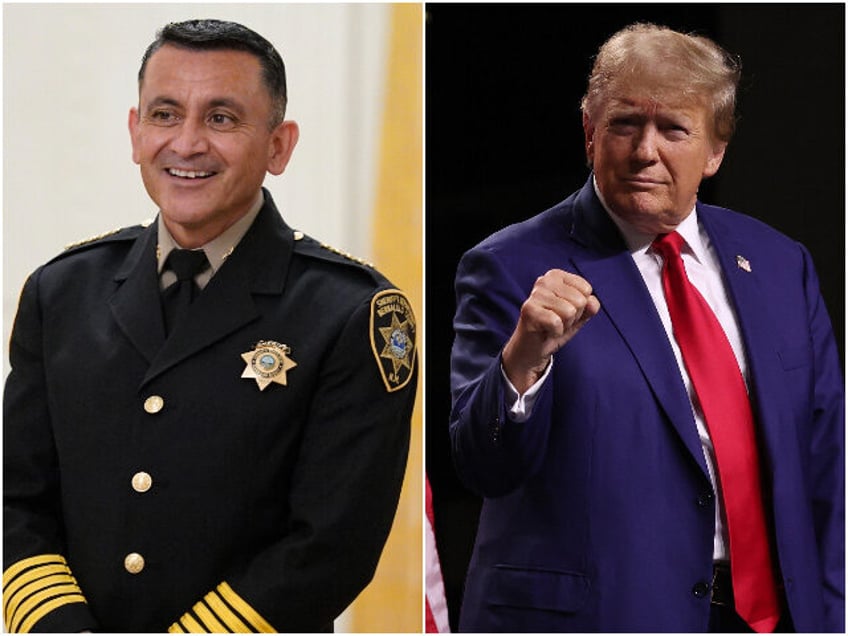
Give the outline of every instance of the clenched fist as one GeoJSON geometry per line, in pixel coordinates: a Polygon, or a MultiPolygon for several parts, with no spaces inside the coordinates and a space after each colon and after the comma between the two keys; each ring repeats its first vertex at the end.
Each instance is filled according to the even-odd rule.
{"type": "Polygon", "coordinates": [[[581,277],[556,268],[537,279],[529,296],[522,306],[518,322],[514,331],[503,351],[502,358],[506,375],[518,391],[522,394],[539,379],[544,372],[551,355],[568,342],[590,318],[597,314],[600,309],[600,303],[593,293],[591,285],[581,277]]]}

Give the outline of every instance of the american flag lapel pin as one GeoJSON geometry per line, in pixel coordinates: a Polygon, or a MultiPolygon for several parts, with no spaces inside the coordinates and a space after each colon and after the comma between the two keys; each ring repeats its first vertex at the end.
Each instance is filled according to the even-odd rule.
{"type": "Polygon", "coordinates": [[[746,272],[750,273],[752,270],[750,262],[742,255],[736,255],[736,262],[738,267],[746,272]]]}

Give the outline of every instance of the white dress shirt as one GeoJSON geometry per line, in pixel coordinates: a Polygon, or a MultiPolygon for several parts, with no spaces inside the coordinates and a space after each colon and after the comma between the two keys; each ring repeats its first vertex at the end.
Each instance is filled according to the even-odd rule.
{"type": "MultiPolygon", "coordinates": [[[[640,272],[656,308],[673,350],[680,372],[688,393],[711,482],[717,495],[716,504],[713,561],[727,561],[729,556],[720,484],[716,477],[714,451],[708,430],[678,344],[673,335],[672,324],[662,286],[662,258],[650,246],[656,237],[643,235],[608,209],[595,183],[595,190],[604,207],[623,235],[633,260],[640,272]]],[[[715,314],[726,335],[735,355],[744,379],[748,384],[748,367],[735,313],[724,284],[719,262],[708,236],[698,223],[697,211],[694,209],[676,229],[686,242],[681,255],[690,282],[696,287],[715,314]]],[[[509,417],[515,422],[524,422],[529,418],[537,393],[548,377],[553,364],[549,364],[543,376],[521,396],[503,372],[509,417]]]]}

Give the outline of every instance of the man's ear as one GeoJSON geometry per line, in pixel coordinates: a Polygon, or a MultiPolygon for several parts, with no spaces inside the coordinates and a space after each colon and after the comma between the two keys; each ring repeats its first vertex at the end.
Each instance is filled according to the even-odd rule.
{"type": "Polygon", "coordinates": [[[132,159],[134,163],[139,164],[140,162],[140,151],[139,128],[139,113],[137,108],[133,107],[129,110],[128,121],[128,127],[131,139],[132,151],[132,159]]]}
{"type": "Polygon", "coordinates": [[[702,178],[712,177],[718,170],[723,160],[727,146],[727,142],[715,142],[712,147],[712,153],[708,156],[703,173],[702,178]]]}
{"type": "Polygon", "coordinates": [[[269,147],[269,152],[267,170],[270,174],[277,176],[283,173],[290,159],[299,138],[299,128],[296,122],[292,121],[283,121],[272,131],[269,147]]]}
{"type": "Polygon", "coordinates": [[[595,125],[590,119],[587,113],[584,112],[582,120],[583,124],[585,148],[587,160],[590,166],[593,164],[594,156],[594,139],[595,125]]]}

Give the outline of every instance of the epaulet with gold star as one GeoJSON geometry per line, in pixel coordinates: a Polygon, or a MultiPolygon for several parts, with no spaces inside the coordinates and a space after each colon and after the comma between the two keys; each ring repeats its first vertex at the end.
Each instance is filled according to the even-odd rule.
{"type": "Polygon", "coordinates": [[[365,260],[355,256],[349,253],[329,245],[325,243],[320,243],[321,247],[326,250],[342,257],[369,268],[374,268],[373,264],[365,260]]]}
{"type": "Polygon", "coordinates": [[[416,357],[416,326],[415,317],[410,304],[403,292],[397,289],[386,289],[375,294],[371,301],[370,334],[372,350],[379,370],[387,391],[391,392],[399,390],[408,384],[412,376],[416,357]]]}
{"type": "Polygon", "coordinates": [[[153,220],[147,220],[138,225],[127,227],[121,227],[78,241],[73,242],[64,246],[66,252],[74,250],[78,248],[84,247],[112,238],[118,238],[126,232],[134,236],[141,230],[149,226],[153,220]]]}
{"type": "Polygon", "coordinates": [[[319,256],[321,251],[328,255],[333,255],[345,260],[373,270],[374,266],[371,262],[355,256],[347,252],[323,242],[320,242],[306,235],[299,230],[295,230],[293,234],[294,239],[297,245],[305,247],[314,247],[318,248],[316,251],[319,256]]]}

